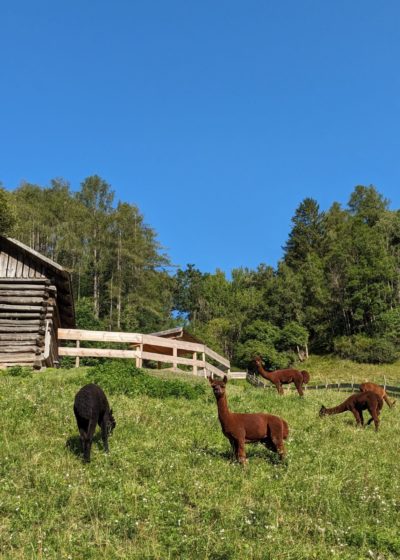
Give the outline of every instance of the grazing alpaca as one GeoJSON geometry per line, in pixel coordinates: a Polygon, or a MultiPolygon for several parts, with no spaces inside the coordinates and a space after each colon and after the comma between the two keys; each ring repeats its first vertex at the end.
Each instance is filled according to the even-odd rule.
{"type": "Polygon", "coordinates": [[[322,406],[319,413],[320,417],[327,415],[332,415],[348,411],[352,412],[356,420],[357,425],[364,426],[363,410],[368,410],[372,418],[368,421],[367,425],[374,421],[376,431],[378,431],[379,423],[379,415],[383,405],[383,399],[375,393],[371,391],[366,392],[357,393],[352,395],[339,405],[332,408],[327,408],[322,406]]]}
{"type": "Polygon", "coordinates": [[[214,380],[209,377],[208,379],[216,398],[218,410],[218,415],[221,425],[223,433],[229,440],[237,460],[241,463],[247,462],[245,448],[245,443],[250,443],[261,442],[269,449],[278,453],[281,460],[285,457],[285,450],[283,440],[287,438],[289,431],[287,422],[280,417],[264,413],[251,414],[241,413],[233,413],[229,411],[226,396],[226,389],[227,377],[225,376],[223,380],[214,380]]]}
{"type": "Polygon", "coordinates": [[[108,436],[115,427],[116,423],[105,394],[101,388],[94,384],[88,384],[81,388],[75,396],[74,407],[74,411],[80,434],[80,438],[85,461],[90,463],[90,454],[93,437],[97,423],[101,428],[101,433],[105,451],[109,452],[108,443],[108,436]]]}
{"type": "Polygon", "coordinates": [[[396,400],[394,400],[390,401],[386,392],[384,388],[374,383],[370,382],[365,382],[367,383],[362,383],[359,388],[360,392],[372,391],[382,398],[387,404],[390,408],[394,406],[396,402],[396,400]]]}
{"type": "Polygon", "coordinates": [[[302,386],[308,383],[310,379],[309,373],[305,370],[301,371],[294,369],[285,369],[268,372],[264,369],[262,359],[257,356],[254,360],[258,371],[261,376],[274,384],[279,394],[283,394],[282,384],[294,383],[299,395],[303,396],[304,394],[302,386]]]}

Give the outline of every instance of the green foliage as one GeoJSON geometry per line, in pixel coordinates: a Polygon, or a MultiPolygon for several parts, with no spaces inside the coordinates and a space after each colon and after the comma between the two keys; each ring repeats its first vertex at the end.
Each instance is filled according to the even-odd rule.
{"type": "Polygon", "coordinates": [[[52,180],[49,188],[25,183],[11,193],[9,197],[16,214],[15,237],[68,269],[71,273],[72,284],[77,304],[78,320],[83,328],[99,327],[111,330],[137,330],[145,332],[168,328],[171,323],[173,281],[163,268],[169,264],[169,258],[162,253],[155,231],[144,223],[144,219],[136,205],[120,202],[113,206],[114,194],[110,185],[99,176],[93,175],[82,182],[80,190],[76,193],[71,192],[68,183],[61,179],[52,180]],[[25,216],[34,216],[28,221],[25,216]]]}
{"type": "Polygon", "coordinates": [[[77,328],[87,330],[104,330],[104,325],[95,315],[91,298],[85,297],[81,297],[75,304],[75,308],[76,322],[77,328]]]}
{"type": "Polygon", "coordinates": [[[16,366],[18,365],[7,368],[7,374],[13,377],[20,377],[24,378],[29,377],[32,375],[32,368],[29,367],[19,366],[16,366]]]}
{"type": "Polygon", "coordinates": [[[277,353],[273,346],[267,343],[257,340],[253,339],[249,339],[242,343],[239,343],[236,348],[235,359],[236,363],[243,368],[247,368],[251,363],[255,356],[265,356],[276,355],[277,353]]]}
{"type": "Polygon", "coordinates": [[[10,234],[15,223],[15,216],[9,202],[9,196],[7,192],[0,186],[0,235],[6,235],[10,234]]]}
{"type": "Polygon", "coordinates": [[[318,202],[311,198],[305,198],[298,207],[292,220],[294,225],[289,235],[288,241],[285,247],[285,262],[291,266],[301,266],[307,256],[312,253],[319,252],[323,235],[323,218],[324,214],[320,212],[318,202]]]}
{"type": "Polygon", "coordinates": [[[205,391],[204,386],[200,384],[193,385],[178,379],[167,380],[150,375],[143,370],[135,367],[132,363],[125,360],[112,360],[96,366],[90,369],[87,375],[90,381],[100,385],[106,393],[115,394],[123,394],[131,397],[141,395],[146,395],[150,397],[163,399],[171,397],[176,398],[183,398],[189,400],[198,399],[205,391]]]}
{"type": "Polygon", "coordinates": [[[383,198],[383,196],[377,191],[375,187],[371,185],[367,187],[359,185],[355,187],[348,204],[351,214],[370,226],[374,226],[381,219],[382,215],[388,207],[388,200],[383,198]]]}
{"type": "Polygon", "coordinates": [[[249,324],[244,330],[243,335],[246,339],[253,339],[262,342],[266,345],[273,346],[279,341],[281,337],[281,333],[279,328],[273,325],[271,322],[259,320],[257,320],[249,324]]]}
{"type": "Polygon", "coordinates": [[[237,345],[236,360],[239,365],[243,368],[252,367],[252,362],[255,356],[262,356],[266,369],[270,370],[281,369],[290,366],[295,360],[295,354],[288,352],[280,352],[273,346],[267,343],[257,340],[251,339],[237,345]]]}
{"type": "Polygon", "coordinates": [[[291,322],[285,325],[280,334],[279,344],[282,349],[287,350],[294,350],[298,347],[303,347],[307,345],[309,335],[307,329],[301,325],[295,322],[291,322]]]}
{"type": "Polygon", "coordinates": [[[378,320],[377,330],[379,334],[384,336],[389,339],[395,344],[399,345],[400,341],[400,308],[396,308],[387,311],[381,314],[378,320]]]}
{"type": "Polygon", "coordinates": [[[114,194],[110,185],[99,176],[94,175],[85,179],[77,193],[71,193],[68,182],[55,178],[47,188],[25,182],[13,192],[0,191],[0,234],[4,216],[11,215],[7,208],[12,208],[16,219],[13,235],[70,270],[76,304],[78,323],[80,328],[152,332],[185,323],[191,331],[210,346],[228,357],[234,366],[244,365],[256,346],[273,366],[292,359],[297,347],[324,354],[337,350],[342,354],[375,361],[391,360],[400,343],[399,311],[400,307],[400,212],[389,210],[387,200],[372,186],[357,186],[351,194],[346,209],[336,203],[322,213],[316,200],[305,198],[297,207],[282,259],[275,269],[262,263],[256,270],[234,269],[230,277],[222,271],[203,273],[192,264],[172,275],[167,271],[170,259],[163,253],[155,231],[145,223],[143,215],[135,205],[119,201],[114,206],[114,194]],[[363,335],[373,342],[357,341],[349,351],[349,342],[341,342],[341,338],[363,335]],[[1,202],[5,195],[8,207],[1,202]]]}
{"type": "Polygon", "coordinates": [[[398,353],[393,343],[389,340],[381,338],[371,338],[364,335],[355,335],[351,337],[339,337],[334,342],[335,350],[339,356],[362,363],[394,363],[398,357],[398,353]]]}

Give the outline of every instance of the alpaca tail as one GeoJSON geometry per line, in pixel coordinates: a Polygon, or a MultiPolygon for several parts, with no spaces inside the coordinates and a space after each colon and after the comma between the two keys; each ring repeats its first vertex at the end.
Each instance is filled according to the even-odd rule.
{"type": "Polygon", "coordinates": [[[310,381],[310,377],[309,373],[305,370],[301,371],[301,373],[303,377],[303,383],[306,384],[310,381]]]}

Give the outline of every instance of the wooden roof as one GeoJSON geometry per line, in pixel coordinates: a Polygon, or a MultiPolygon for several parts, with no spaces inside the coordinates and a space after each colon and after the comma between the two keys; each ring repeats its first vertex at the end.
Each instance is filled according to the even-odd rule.
{"type": "Polygon", "coordinates": [[[57,290],[57,300],[61,323],[62,327],[75,328],[75,315],[73,295],[70,276],[69,272],[57,263],[48,258],[17,240],[16,239],[0,236],[0,277],[17,280],[24,279],[30,279],[34,280],[43,279],[47,279],[54,283],[57,290]]]}
{"type": "Polygon", "coordinates": [[[157,332],[149,333],[153,336],[158,336],[164,338],[168,338],[184,340],[184,341],[202,344],[204,344],[204,342],[194,336],[187,331],[182,327],[177,327],[171,329],[157,332]]]}
{"type": "MultiPolygon", "coordinates": [[[[152,336],[156,336],[161,338],[176,339],[182,340],[188,342],[200,344],[204,344],[204,342],[200,340],[191,334],[182,327],[178,327],[171,329],[157,332],[149,333],[152,336]]],[[[144,346],[144,350],[148,352],[153,352],[161,354],[170,355],[172,349],[161,346],[146,344],[144,346]]],[[[191,353],[189,352],[191,351],[178,349],[178,356],[185,356],[191,353]]]]}

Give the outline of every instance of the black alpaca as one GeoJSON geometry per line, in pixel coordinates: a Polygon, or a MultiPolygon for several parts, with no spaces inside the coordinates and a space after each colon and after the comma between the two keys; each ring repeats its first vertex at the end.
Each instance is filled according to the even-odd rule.
{"type": "Polygon", "coordinates": [[[90,462],[90,454],[93,437],[97,423],[100,427],[105,451],[109,452],[108,443],[108,436],[115,427],[116,423],[111,410],[106,396],[101,388],[94,384],[88,384],[81,388],[75,396],[74,407],[74,412],[79,430],[84,458],[85,462],[90,462]]]}

